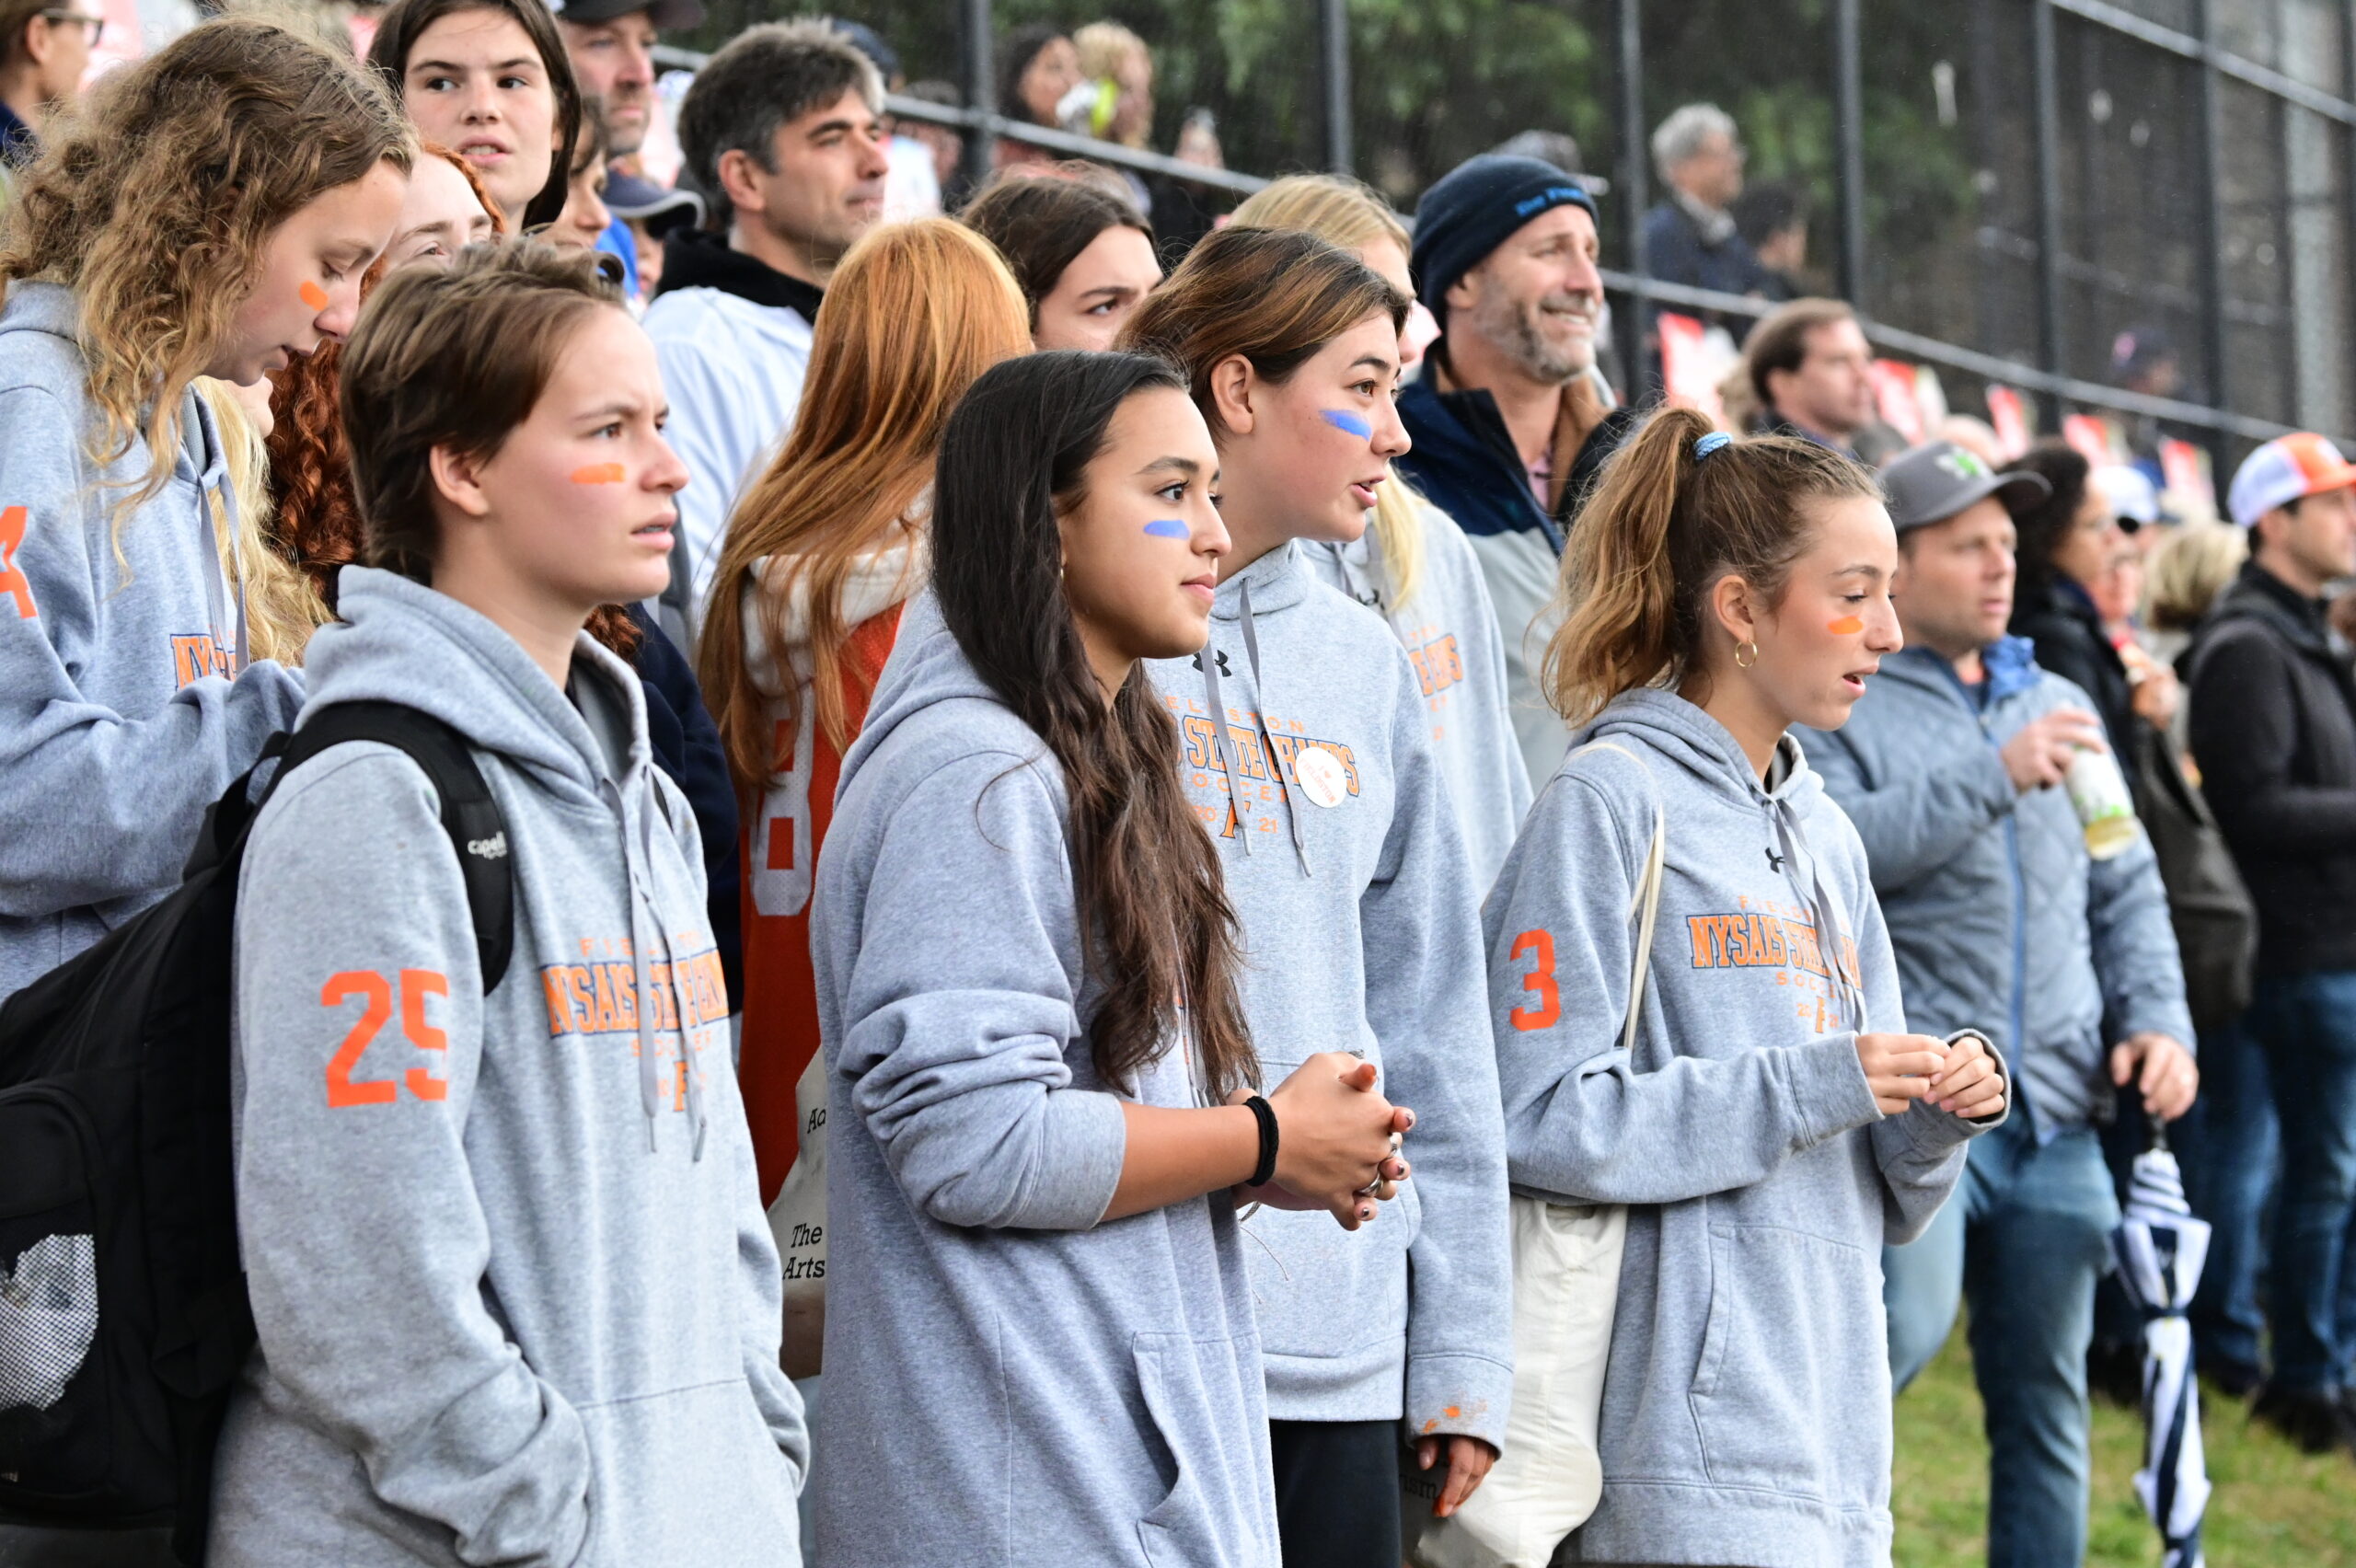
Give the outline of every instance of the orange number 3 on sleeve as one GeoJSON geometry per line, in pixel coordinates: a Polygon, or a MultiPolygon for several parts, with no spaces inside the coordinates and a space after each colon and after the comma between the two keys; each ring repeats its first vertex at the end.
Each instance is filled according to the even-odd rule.
{"type": "Polygon", "coordinates": [[[1554,974],[1555,956],[1551,934],[1543,929],[1531,929],[1518,935],[1509,951],[1516,960],[1530,954],[1535,960],[1535,969],[1522,979],[1522,988],[1533,995],[1534,1002],[1514,1008],[1509,1020],[1518,1030],[1528,1032],[1547,1029],[1558,1021],[1560,1014],[1559,990],[1554,974]]]}

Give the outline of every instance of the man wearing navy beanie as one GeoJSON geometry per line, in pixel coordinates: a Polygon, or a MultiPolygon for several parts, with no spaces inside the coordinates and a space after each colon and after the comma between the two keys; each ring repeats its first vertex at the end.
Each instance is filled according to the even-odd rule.
{"type": "Polygon", "coordinates": [[[1540,691],[1537,676],[1555,618],[1550,614],[1565,533],[1595,470],[1634,421],[1595,367],[1595,340],[1603,300],[1596,203],[1573,176],[1539,159],[1492,154],[1469,159],[1428,190],[1416,209],[1411,267],[1421,298],[1443,328],[1419,378],[1402,394],[1398,407],[1415,446],[1397,464],[1424,493],[1461,524],[1478,554],[1501,628],[1512,717],[1533,785],[1542,788],[1567,750],[1568,732],[1540,691]]]}

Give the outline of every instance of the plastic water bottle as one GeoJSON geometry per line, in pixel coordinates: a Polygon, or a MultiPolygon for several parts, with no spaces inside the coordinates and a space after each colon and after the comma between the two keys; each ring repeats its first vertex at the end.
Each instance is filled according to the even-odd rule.
{"type": "Polygon", "coordinates": [[[2130,792],[2116,759],[2108,750],[2087,749],[2077,752],[2065,775],[2064,787],[2080,820],[2089,855],[2096,860],[2108,859],[2123,852],[2134,842],[2139,830],[2130,792]]]}

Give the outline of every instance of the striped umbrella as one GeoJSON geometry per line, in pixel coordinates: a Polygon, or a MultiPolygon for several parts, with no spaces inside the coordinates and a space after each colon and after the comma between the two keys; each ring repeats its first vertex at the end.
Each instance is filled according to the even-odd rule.
{"type": "Polygon", "coordinates": [[[2111,1248],[2125,1287],[2145,1317],[2142,1407],[2147,1427],[2144,1465],[2134,1477],[2135,1491],[2162,1534],[2164,1568],[2203,1568],[2200,1529],[2212,1489],[2206,1475],[2189,1325],[2184,1313],[2199,1282],[2211,1236],[2211,1225],[2189,1213],[2178,1167],[2161,1133],[2153,1147],[2136,1158],[2121,1222],[2111,1234],[2111,1248]]]}

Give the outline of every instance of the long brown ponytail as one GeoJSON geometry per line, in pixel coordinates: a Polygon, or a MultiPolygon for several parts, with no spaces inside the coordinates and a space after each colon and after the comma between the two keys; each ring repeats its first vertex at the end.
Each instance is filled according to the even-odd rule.
{"type": "Polygon", "coordinates": [[[1203,1086],[1214,1102],[1258,1076],[1234,981],[1239,963],[1235,922],[1215,849],[1182,790],[1177,729],[1140,666],[1106,704],[1063,594],[1058,513],[1083,500],[1085,473],[1119,407],[1138,391],[1184,386],[1175,368],[1150,356],[1061,351],[1013,358],[981,375],[947,423],[936,465],[932,582],[947,626],[983,679],[1044,741],[1064,770],[1078,910],[1089,962],[1107,991],[1090,1026],[1094,1063],[1107,1081],[1127,1085],[1177,1037],[1183,1001],[1203,1086]]]}
{"type": "Polygon", "coordinates": [[[1781,437],[1734,440],[1703,455],[1697,445],[1715,426],[1692,409],[1664,408],[1651,417],[1604,466],[1597,490],[1579,515],[1563,559],[1557,603],[1567,612],[1546,649],[1542,682],[1553,707],[1573,724],[1591,717],[1622,692],[1643,686],[1673,685],[1695,663],[1701,649],[1707,595],[1721,577],[1737,574],[1771,601],[1781,594],[1793,564],[1808,547],[1814,527],[1806,502],[1854,496],[1880,498],[1872,472],[1844,455],[1804,439],[1781,437]]]}

